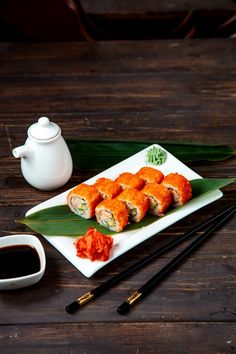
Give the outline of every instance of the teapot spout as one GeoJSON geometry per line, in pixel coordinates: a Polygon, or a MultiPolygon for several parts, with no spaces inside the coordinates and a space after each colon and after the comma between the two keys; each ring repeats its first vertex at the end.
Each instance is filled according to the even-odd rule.
{"type": "Polygon", "coordinates": [[[12,152],[14,157],[17,158],[19,158],[26,157],[29,152],[29,148],[25,145],[23,145],[14,149],[13,150],[12,152]]]}

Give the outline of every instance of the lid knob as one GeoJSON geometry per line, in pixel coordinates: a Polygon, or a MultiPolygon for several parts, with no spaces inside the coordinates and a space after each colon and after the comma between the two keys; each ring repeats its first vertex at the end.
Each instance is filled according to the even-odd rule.
{"type": "Polygon", "coordinates": [[[40,126],[44,126],[44,127],[49,125],[49,121],[50,122],[48,118],[46,117],[42,117],[38,119],[38,124],[39,122],[40,126]]]}
{"type": "Polygon", "coordinates": [[[38,122],[29,127],[28,132],[29,136],[30,136],[35,139],[40,140],[49,140],[55,137],[62,132],[61,131],[60,127],[57,124],[50,121],[49,118],[45,117],[42,117],[38,119],[38,122]]]}

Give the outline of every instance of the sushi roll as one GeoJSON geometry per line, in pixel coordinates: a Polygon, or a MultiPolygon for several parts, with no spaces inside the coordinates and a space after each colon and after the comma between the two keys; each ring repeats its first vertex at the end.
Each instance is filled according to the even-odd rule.
{"type": "Polygon", "coordinates": [[[138,190],[140,190],[142,189],[144,185],[144,181],[140,177],[133,174],[129,172],[123,172],[125,173],[121,173],[116,180],[116,182],[123,188],[121,189],[130,188],[134,188],[138,190]]]}
{"type": "Polygon", "coordinates": [[[95,210],[96,218],[98,223],[107,228],[113,231],[114,231],[118,232],[123,230],[124,228],[128,223],[128,212],[126,207],[124,203],[119,200],[115,199],[105,199],[99,204],[98,204],[95,210]]]}
{"type": "Polygon", "coordinates": [[[94,217],[95,213],[95,207],[101,202],[102,198],[100,194],[96,189],[96,188],[91,185],[88,185],[84,183],[77,186],[72,190],[71,190],[67,196],[67,203],[70,209],[76,214],[86,219],[88,219],[94,217]]]}
{"type": "Polygon", "coordinates": [[[161,183],[162,179],[163,181],[164,176],[162,172],[154,168],[146,166],[147,167],[142,167],[136,174],[136,176],[138,176],[146,182],[144,183],[161,183]]]}
{"type": "Polygon", "coordinates": [[[142,192],[137,190],[133,188],[126,188],[117,198],[117,199],[125,203],[129,213],[129,219],[134,222],[138,222],[141,221],[147,212],[149,205],[149,201],[147,197],[142,192]]]}
{"type": "Polygon", "coordinates": [[[171,204],[172,200],[172,196],[170,192],[164,185],[155,183],[150,183],[145,186],[142,191],[148,198],[149,200],[149,212],[154,215],[157,216],[162,216],[166,210],[171,204]]]}
{"type": "Polygon", "coordinates": [[[173,204],[174,206],[178,206],[182,205],[189,200],[192,196],[192,190],[190,182],[182,175],[181,175],[177,173],[169,173],[164,179],[161,184],[169,189],[172,194],[173,198],[173,204]]]}
{"type": "Polygon", "coordinates": [[[103,199],[108,198],[112,199],[122,192],[122,189],[119,184],[112,180],[108,178],[99,178],[94,184],[93,186],[96,188],[101,195],[103,199]]]}

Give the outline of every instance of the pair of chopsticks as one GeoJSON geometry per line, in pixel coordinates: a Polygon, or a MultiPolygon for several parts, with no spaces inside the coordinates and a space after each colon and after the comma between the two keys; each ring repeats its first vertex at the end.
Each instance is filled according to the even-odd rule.
{"type": "Polygon", "coordinates": [[[78,310],[82,306],[86,303],[96,298],[104,293],[113,286],[118,283],[123,279],[158,257],[164,254],[192,236],[198,231],[210,225],[211,225],[206,231],[188,246],[179,254],[175,257],[156,274],[129,297],[117,308],[118,313],[123,315],[127,313],[135,303],[143,298],[162,280],[174,270],[178,264],[179,264],[190,255],[219,227],[235,213],[236,209],[236,205],[232,205],[204,222],[196,226],[190,231],[172,241],[166,245],[156,250],[156,251],[140,260],[127,268],[104,283],[91,290],[71,303],[65,308],[68,313],[72,314],[78,310]]]}

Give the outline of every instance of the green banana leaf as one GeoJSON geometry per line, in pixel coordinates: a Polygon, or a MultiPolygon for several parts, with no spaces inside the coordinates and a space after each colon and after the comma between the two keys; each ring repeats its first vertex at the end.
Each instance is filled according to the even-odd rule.
{"type": "Polygon", "coordinates": [[[145,141],[96,141],[73,139],[66,140],[72,156],[74,167],[80,169],[106,169],[155,143],[159,144],[168,151],[184,162],[197,161],[203,160],[210,161],[220,161],[236,155],[236,151],[231,147],[227,145],[212,145],[196,143],[192,143],[145,141]]]}
{"type": "MultiPolygon", "coordinates": [[[[77,237],[85,234],[89,227],[92,226],[102,233],[111,235],[115,233],[98,224],[95,219],[86,220],[71,212],[67,205],[60,205],[53,207],[44,209],[34,213],[20,220],[16,220],[16,222],[23,224],[40,234],[51,236],[70,236],[77,237]]],[[[193,193],[193,198],[187,203],[189,203],[194,199],[204,194],[223,187],[235,181],[233,178],[228,178],[224,179],[196,179],[191,181],[193,193]]],[[[156,216],[146,215],[142,221],[138,223],[132,223],[127,226],[125,230],[128,231],[137,229],[150,224],[157,220],[156,216]]],[[[169,212],[175,212],[174,208],[169,212]]]]}

